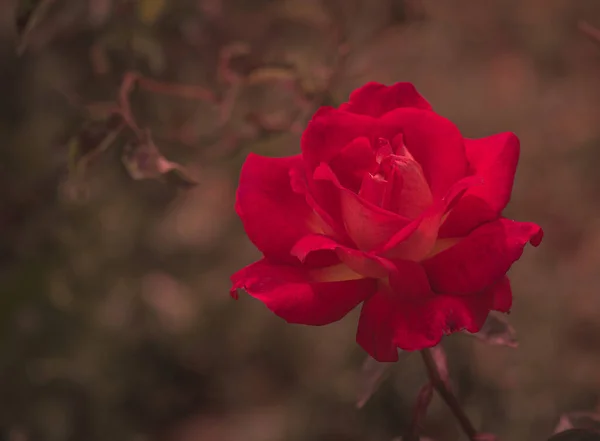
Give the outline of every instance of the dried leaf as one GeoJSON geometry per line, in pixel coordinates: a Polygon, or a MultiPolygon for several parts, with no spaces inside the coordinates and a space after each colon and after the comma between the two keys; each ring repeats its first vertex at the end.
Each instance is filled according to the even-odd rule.
{"type": "Polygon", "coordinates": [[[562,415],[554,432],[556,434],[571,429],[582,429],[594,431],[600,433],[600,414],[593,412],[571,412],[562,415]]]}
{"type": "Polygon", "coordinates": [[[126,146],[122,159],[123,163],[131,177],[136,180],[151,179],[167,180],[176,185],[186,187],[197,185],[197,182],[184,167],[174,162],[167,160],[159,151],[146,131],[145,139],[136,144],[130,144],[126,146]]]}
{"type": "Polygon", "coordinates": [[[449,390],[451,390],[450,379],[449,372],[447,364],[447,360],[445,352],[442,346],[438,344],[438,345],[430,349],[432,356],[437,368],[437,370],[441,379],[449,390]]]}
{"type": "Polygon", "coordinates": [[[370,398],[374,394],[390,372],[394,363],[385,363],[379,362],[369,356],[368,355],[363,363],[360,376],[360,384],[356,404],[357,408],[362,408],[370,398]]]}
{"type": "Polygon", "coordinates": [[[518,342],[516,336],[516,332],[512,326],[508,322],[506,315],[494,312],[491,312],[489,316],[479,332],[471,335],[490,345],[508,346],[514,348],[518,347],[518,342]]]}

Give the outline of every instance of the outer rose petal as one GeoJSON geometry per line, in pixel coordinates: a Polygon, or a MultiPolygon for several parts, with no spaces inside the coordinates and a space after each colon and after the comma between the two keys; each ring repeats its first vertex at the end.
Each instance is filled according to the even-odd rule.
{"type": "Polygon", "coordinates": [[[365,301],[360,316],[357,337],[357,341],[372,357],[381,362],[390,362],[397,361],[397,348],[409,351],[432,347],[438,344],[444,335],[464,330],[478,333],[495,303],[498,290],[495,286],[480,293],[468,296],[438,295],[424,295],[420,298],[414,296],[410,299],[386,289],[382,289],[365,301]]]}
{"type": "Polygon", "coordinates": [[[431,106],[417,91],[413,84],[405,82],[400,82],[388,87],[380,83],[370,82],[362,87],[352,92],[348,103],[345,103],[340,106],[340,110],[377,117],[397,108],[404,107],[413,107],[428,110],[432,110],[431,106]]]}
{"type": "Polygon", "coordinates": [[[388,139],[393,139],[398,133],[402,133],[405,146],[410,153],[421,166],[434,197],[442,197],[455,182],[466,176],[467,172],[467,160],[462,135],[456,126],[449,120],[433,112],[412,108],[400,108],[386,114],[379,120],[380,124],[378,135],[388,139]]]}
{"type": "Polygon", "coordinates": [[[247,158],[242,168],[236,201],[236,210],[243,223],[246,232],[249,238],[265,256],[277,258],[282,261],[295,262],[294,258],[288,254],[291,248],[303,235],[309,234],[315,230],[316,217],[312,209],[308,206],[304,197],[292,191],[289,174],[291,167],[297,167],[302,160],[300,155],[282,158],[272,158],[264,157],[250,153],[247,158]]]}
{"type": "Polygon", "coordinates": [[[344,147],[356,138],[361,137],[372,139],[377,135],[378,121],[371,117],[343,111],[329,107],[319,109],[308,124],[301,138],[301,147],[303,156],[310,168],[313,169],[321,162],[329,163],[344,147]]]}
{"type": "MultiPolygon", "coordinates": [[[[384,283],[379,283],[377,293],[365,301],[362,308],[357,331],[357,341],[372,357],[381,362],[392,362],[398,359],[395,335],[398,324],[410,320],[413,304],[423,304],[427,298],[433,298],[425,272],[417,263],[398,261],[396,265],[396,270],[390,278],[390,284],[384,283]]],[[[414,331],[418,338],[422,341],[421,335],[424,331],[420,317],[414,317],[414,321],[411,325],[416,324],[414,331]]]]}
{"type": "Polygon", "coordinates": [[[439,232],[441,237],[461,237],[466,235],[472,230],[485,222],[497,219],[509,201],[519,157],[519,139],[512,133],[503,133],[480,139],[465,139],[465,147],[472,174],[479,176],[483,179],[483,185],[469,190],[452,211],[439,232]]]}
{"type": "Polygon", "coordinates": [[[504,312],[509,312],[511,308],[512,304],[512,292],[510,283],[509,278],[505,276],[498,282],[490,288],[488,288],[492,291],[493,297],[493,302],[492,309],[497,311],[504,312]]]}
{"type": "Polygon", "coordinates": [[[309,325],[325,325],[339,320],[375,291],[375,281],[371,279],[362,279],[338,282],[332,282],[312,283],[307,270],[301,267],[276,264],[263,259],[239,271],[231,277],[233,285],[231,291],[234,296],[237,289],[244,289],[253,297],[261,301],[274,313],[288,322],[309,325]]]}
{"type": "Polygon", "coordinates": [[[543,233],[540,227],[532,223],[518,222],[503,218],[496,221],[488,223],[476,229],[468,236],[446,250],[422,262],[435,293],[468,294],[482,291],[504,276],[514,262],[519,259],[526,244],[530,242],[535,246],[539,245],[542,238],[543,233]]]}

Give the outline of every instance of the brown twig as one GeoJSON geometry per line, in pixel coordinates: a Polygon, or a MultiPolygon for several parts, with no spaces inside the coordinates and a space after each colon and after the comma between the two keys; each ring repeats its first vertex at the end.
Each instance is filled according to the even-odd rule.
{"type": "Polygon", "coordinates": [[[121,116],[126,124],[135,132],[138,137],[142,138],[142,131],[137,124],[131,109],[130,100],[129,98],[135,84],[141,76],[135,72],[127,72],[124,76],[119,92],[118,101],[118,112],[121,116]]]}
{"type": "Polygon", "coordinates": [[[41,0],[30,16],[21,35],[19,43],[17,47],[17,54],[22,55],[27,47],[31,33],[48,12],[55,0],[41,0]]]}
{"type": "Polygon", "coordinates": [[[159,94],[163,94],[177,96],[182,98],[200,100],[211,102],[216,102],[217,100],[213,92],[205,88],[199,86],[185,85],[173,83],[168,83],[159,81],[138,75],[137,78],[139,87],[147,91],[159,94]]]}
{"type": "Polygon", "coordinates": [[[449,408],[459,423],[463,431],[468,437],[470,441],[478,441],[477,432],[470,420],[460,405],[456,397],[444,381],[441,376],[430,349],[424,349],[420,351],[432,385],[449,408]]]}
{"type": "Polygon", "coordinates": [[[78,162],[77,167],[77,172],[82,173],[88,166],[90,162],[91,162],[101,154],[105,152],[116,140],[124,128],[124,124],[121,124],[114,129],[108,132],[99,144],[92,150],[88,153],[83,156],[78,162]]]}

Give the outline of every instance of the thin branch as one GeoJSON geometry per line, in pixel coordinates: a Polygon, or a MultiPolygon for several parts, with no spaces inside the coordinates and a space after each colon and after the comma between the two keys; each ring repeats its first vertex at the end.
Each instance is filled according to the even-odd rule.
{"type": "Polygon", "coordinates": [[[137,78],[139,87],[150,92],[167,95],[178,96],[182,98],[191,99],[202,100],[210,102],[216,102],[217,100],[214,93],[208,89],[199,86],[191,85],[185,85],[174,83],[168,83],[155,80],[150,78],[144,77],[138,75],[137,78]]]}
{"type": "Polygon", "coordinates": [[[88,166],[93,160],[106,151],[116,140],[124,128],[124,124],[121,124],[114,129],[108,132],[99,144],[92,150],[79,159],[76,166],[76,172],[79,174],[83,173],[88,166]]]}
{"type": "Polygon", "coordinates": [[[17,54],[22,55],[25,51],[29,42],[29,39],[32,32],[40,22],[46,15],[52,5],[57,0],[41,0],[37,7],[35,9],[30,16],[22,33],[20,39],[20,41],[17,47],[17,54]]]}
{"type": "Polygon", "coordinates": [[[142,132],[136,122],[132,112],[129,98],[136,81],[140,78],[140,75],[134,72],[127,72],[124,77],[119,92],[118,102],[119,108],[119,113],[127,125],[140,137],[142,136],[142,132]]]}

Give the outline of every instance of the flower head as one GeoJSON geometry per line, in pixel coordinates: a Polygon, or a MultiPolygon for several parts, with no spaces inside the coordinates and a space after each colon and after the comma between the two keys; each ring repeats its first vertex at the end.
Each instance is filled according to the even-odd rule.
{"type": "Polygon", "coordinates": [[[438,344],[443,335],[461,330],[477,333],[491,310],[509,312],[513,298],[506,272],[521,255],[528,241],[537,247],[543,235],[539,225],[502,218],[501,214],[509,200],[519,155],[519,140],[510,132],[479,139],[465,139],[454,124],[436,113],[410,83],[398,83],[389,87],[371,82],[351,94],[349,101],[338,108],[323,107],[313,116],[301,138],[301,155],[274,159],[250,154],[242,169],[235,207],[248,236],[265,257],[232,275],[232,295],[242,288],[288,322],[321,326],[338,320],[362,303],[356,341],[378,361],[396,361],[398,348],[415,351],[438,344]]]}

